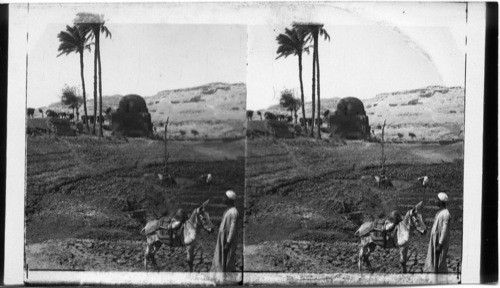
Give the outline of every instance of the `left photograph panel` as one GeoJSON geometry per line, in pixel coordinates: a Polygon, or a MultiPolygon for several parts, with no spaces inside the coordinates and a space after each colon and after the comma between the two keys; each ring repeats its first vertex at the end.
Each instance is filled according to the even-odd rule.
{"type": "Polygon", "coordinates": [[[167,23],[145,19],[143,24],[132,16],[130,23],[118,4],[114,6],[100,6],[29,5],[26,62],[26,165],[25,188],[25,269],[27,273],[37,271],[71,271],[242,272],[242,250],[245,150],[247,30],[245,25],[167,23]]]}

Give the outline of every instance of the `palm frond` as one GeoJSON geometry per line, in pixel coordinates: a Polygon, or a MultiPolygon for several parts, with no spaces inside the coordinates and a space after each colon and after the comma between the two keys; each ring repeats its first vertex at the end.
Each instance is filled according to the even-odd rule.
{"type": "Polygon", "coordinates": [[[112,38],[112,35],[108,28],[105,25],[104,27],[104,22],[101,27],[101,33],[104,33],[106,38],[112,38]]]}

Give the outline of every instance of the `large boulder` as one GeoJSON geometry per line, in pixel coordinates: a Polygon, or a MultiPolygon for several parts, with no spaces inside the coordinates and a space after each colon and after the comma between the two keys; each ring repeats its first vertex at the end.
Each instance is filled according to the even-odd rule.
{"type": "Polygon", "coordinates": [[[112,129],[115,135],[120,135],[132,137],[142,137],[152,135],[153,130],[153,126],[151,122],[151,116],[147,108],[145,100],[140,95],[131,94],[123,97],[120,101],[116,112],[112,113],[111,116],[112,129]]]}
{"type": "Polygon", "coordinates": [[[340,100],[337,105],[337,110],[329,116],[328,120],[330,129],[333,135],[348,139],[367,139],[370,135],[370,130],[369,121],[362,101],[354,97],[347,97],[340,100]]]}

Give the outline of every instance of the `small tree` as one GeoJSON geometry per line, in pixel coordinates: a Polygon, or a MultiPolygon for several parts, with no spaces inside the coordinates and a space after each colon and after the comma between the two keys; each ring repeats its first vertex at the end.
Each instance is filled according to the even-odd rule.
{"type": "Polygon", "coordinates": [[[257,111],[257,115],[261,118],[259,119],[262,120],[262,115],[261,111],[257,111]]]}
{"type": "Polygon", "coordinates": [[[165,176],[168,172],[167,167],[167,162],[169,158],[170,155],[169,154],[167,151],[167,128],[169,120],[169,117],[168,117],[164,127],[164,141],[165,145],[164,154],[164,170],[165,176]]]}
{"type": "Polygon", "coordinates": [[[384,148],[385,142],[384,137],[385,133],[386,121],[385,119],[384,122],[381,128],[382,128],[381,139],[380,143],[381,145],[381,158],[380,162],[381,168],[381,175],[385,175],[385,168],[386,156],[384,153],[384,148]]]}
{"type": "Polygon", "coordinates": [[[44,118],[43,113],[43,111],[40,107],[38,110],[41,114],[42,118],[44,118]]]}
{"type": "Polygon", "coordinates": [[[301,105],[301,101],[293,96],[293,91],[291,90],[286,89],[281,92],[280,105],[282,107],[289,111],[290,111],[292,118],[295,114],[295,123],[297,123],[297,116],[298,118],[297,111],[300,109],[301,105]]]}
{"type": "Polygon", "coordinates": [[[413,140],[416,136],[414,133],[410,132],[409,133],[409,137],[413,138],[411,139],[413,140]]]}
{"type": "Polygon", "coordinates": [[[404,135],[401,133],[397,133],[399,140],[401,140],[402,139],[404,135]]]}
{"type": "Polygon", "coordinates": [[[194,137],[198,136],[198,134],[199,134],[197,130],[192,129],[191,132],[194,137]]]}
{"type": "Polygon", "coordinates": [[[65,85],[62,91],[61,99],[61,103],[65,105],[68,105],[68,108],[73,109],[73,115],[75,115],[75,108],[76,110],[76,119],[80,118],[79,117],[79,109],[83,103],[83,98],[80,96],[78,96],[78,91],[76,87],[72,86],[65,85]]]}

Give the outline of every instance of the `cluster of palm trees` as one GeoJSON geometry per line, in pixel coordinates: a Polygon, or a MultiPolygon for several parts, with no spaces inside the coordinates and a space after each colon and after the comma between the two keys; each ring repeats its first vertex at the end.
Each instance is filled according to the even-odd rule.
{"type": "MultiPolygon", "coordinates": [[[[310,134],[314,138],[314,130],[316,103],[316,94],[317,96],[317,118],[320,119],[321,115],[320,109],[321,105],[320,98],[320,74],[319,55],[318,42],[320,37],[324,37],[325,40],[330,40],[330,36],[320,23],[294,23],[291,28],[285,28],[285,33],[279,34],[276,38],[277,43],[278,41],[277,59],[294,55],[298,57],[300,87],[302,107],[302,115],[304,119],[306,119],[303,83],[302,76],[302,62],[303,52],[309,53],[310,49],[313,48],[313,54],[312,89],[312,124],[310,134]]],[[[320,125],[317,125],[317,131],[316,136],[319,140],[321,138],[320,125]]],[[[305,132],[308,133],[307,126],[305,124],[305,132]]]]}
{"type": "MultiPolygon", "coordinates": [[[[60,32],[57,36],[60,42],[58,50],[61,53],[57,56],[68,55],[71,53],[78,53],[80,57],[80,70],[82,85],[84,110],[85,116],[85,122],[87,130],[90,131],[88,120],[86,100],[86,93],[84,75],[84,64],[83,57],[85,50],[91,51],[91,46],[94,45],[94,115],[97,115],[97,85],[97,78],[99,78],[99,117],[96,119],[103,119],[102,112],[102,76],[100,50],[100,34],[103,33],[107,37],[111,37],[111,33],[105,25],[104,15],[88,13],[78,13],[74,21],[73,26],[66,26],[66,30],[60,32]],[[96,41],[91,43],[92,40],[96,41]]],[[[100,125],[99,130],[99,136],[103,137],[103,122],[99,121],[100,125]]],[[[92,134],[96,134],[96,120],[93,124],[92,134]]]]}

